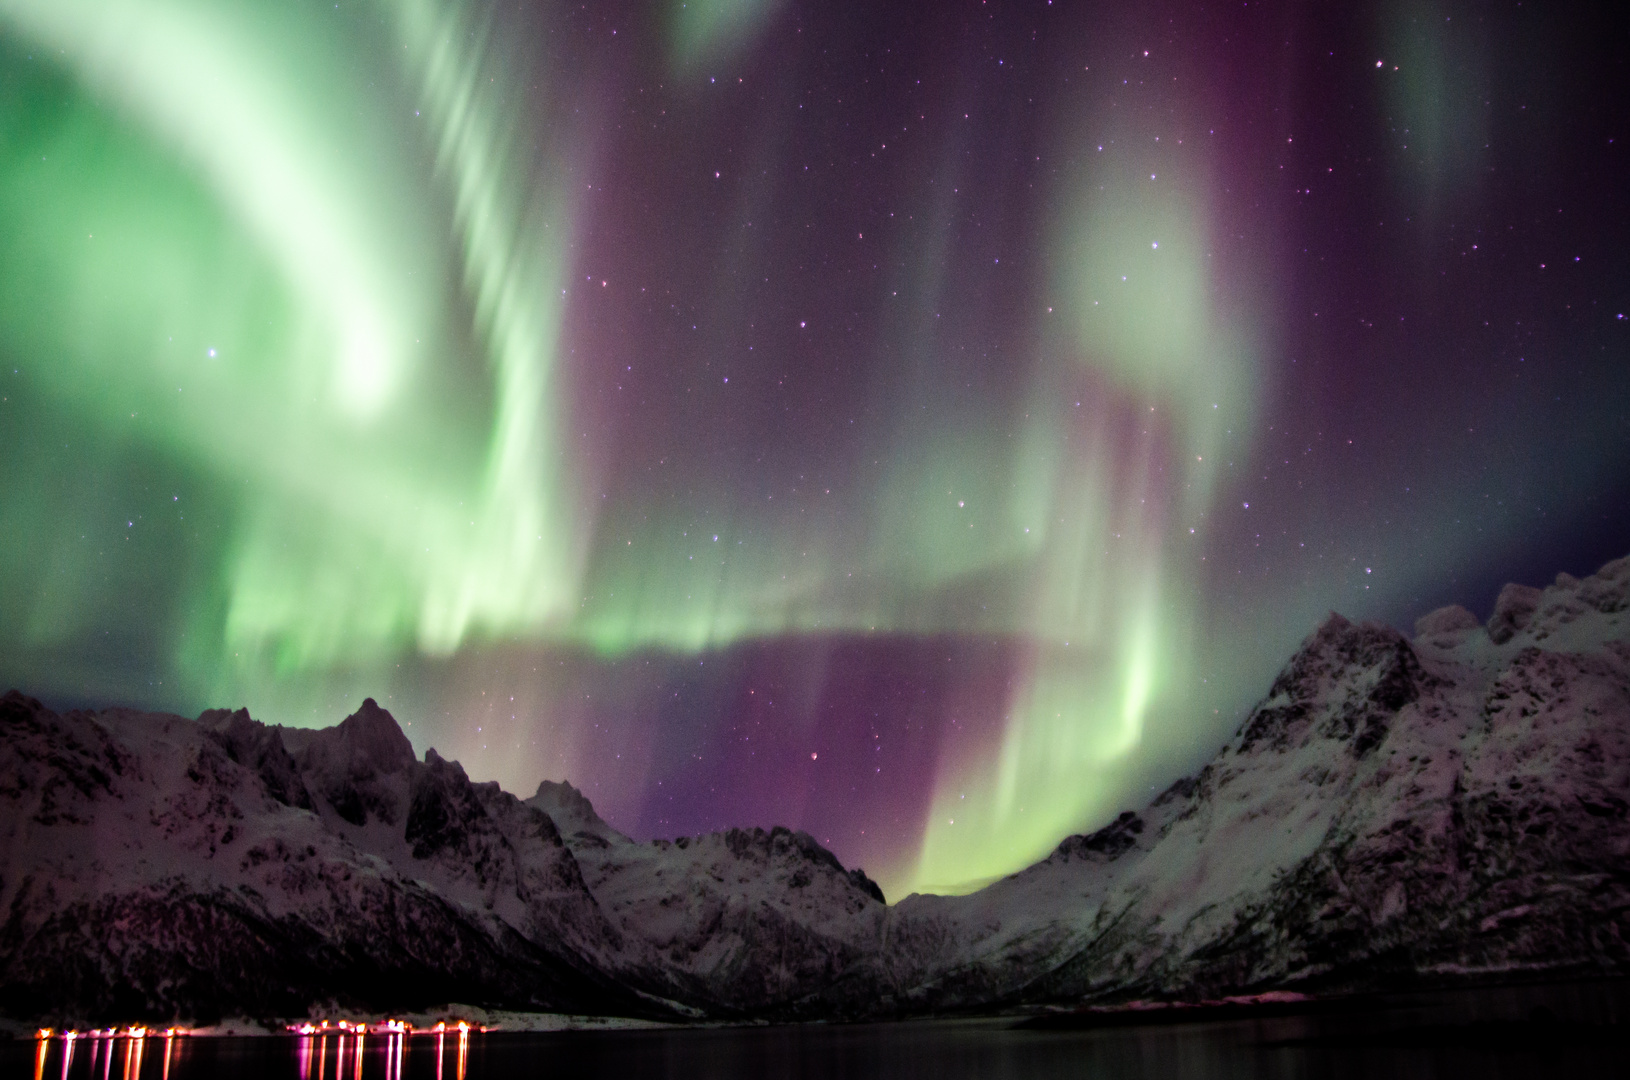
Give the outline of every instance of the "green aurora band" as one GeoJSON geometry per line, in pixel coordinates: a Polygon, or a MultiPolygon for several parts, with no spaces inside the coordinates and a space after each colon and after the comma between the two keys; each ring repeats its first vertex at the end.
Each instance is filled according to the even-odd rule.
{"type": "MultiPolygon", "coordinates": [[[[869,480],[840,494],[842,513],[783,512],[721,484],[687,505],[636,491],[602,494],[594,453],[572,421],[562,330],[583,278],[575,245],[581,170],[596,149],[559,100],[541,143],[516,104],[533,85],[556,95],[562,79],[472,6],[410,0],[354,6],[172,0],[0,0],[6,77],[0,207],[8,254],[0,268],[0,329],[8,357],[50,407],[4,477],[6,649],[108,697],[255,705],[258,713],[332,721],[363,686],[384,697],[400,665],[512,644],[576,647],[612,657],[649,649],[701,653],[744,640],[799,633],[1008,635],[1026,643],[998,746],[947,741],[919,853],[882,874],[891,891],[962,888],[1019,867],[1115,804],[1117,769],[1191,700],[1198,590],[1193,568],[1218,496],[1217,454],[1225,431],[1247,424],[1256,405],[1250,329],[1222,317],[1206,250],[1213,216],[1204,153],[1156,146],[1060,180],[1048,253],[1054,306],[1035,310],[1028,388],[1017,419],[967,406],[947,417],[925,325],[946,299],[934,282],[947,253],[928,240],[907,257],[914,298],[891,331],[912,351],[895,410],[857,437],[879,448],[869,480]],[[96,458],[102,471],[135,467],[176,520],[149,515],[112,534],[79,463],[96,458]],[[86,642],[145,604],[150,687],[101,667],[86,642]],[[89,548],[132,550],[111,582],[89,548]],[[74,432],[63,458],[44,427],[74,432]]],[[[681,72],[747,43],[770,4],[675,5],[672,63],[681,72]]],[[[1081,116],[1059,141],[1114,129],[1113,116],[1081,116]]]]}

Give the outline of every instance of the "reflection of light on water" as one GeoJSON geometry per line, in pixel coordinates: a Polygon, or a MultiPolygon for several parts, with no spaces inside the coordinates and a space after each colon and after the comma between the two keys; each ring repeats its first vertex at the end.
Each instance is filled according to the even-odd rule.
{"type": "MultiPolygon", "coordinates": [[[[133,1025],[121,1031],[116,1025],[105,1029],[92,1029],[83,1033],[71,1029],[58,1033],[49,1028],[38,1029],[34,1080],[42,1080],[49,1060],[52,1039],[60,1039],[62,1045],[61,1080],[67,1080],[78,1043],[82,1039],[90,1039],[92,1056],[86,1074],[93,1077],[100,1059],[103,1080],[110,1080],[113,1059],[120,1041],[124,1041],[124,1057],[121,1072],[122,1080],[140,1080],[145,1053],[145,1042],[150,1032],[145,1026],[133,1025]]],[[[181,1032],[172,1028],[165,1031],[165,1055],[163,1065],[163,1080],[168,1080],[174,1037],[181,1032]]]]}
{"type": "Polygon", "coordinates": [[[296,1062],[300,1080],[331,1080],[327,1069],[328,1035],[332,1032],[338,1035],[332,1080],[362,1080],[367,1034],[384,1035],[386,1080],[401,1080],[405,1075],[406,1053],[411,1036],[432,1035],[436,1036],[435,1065],[437,1080],[444,1080],[447,1051],[446,1036],[456,1031],[458,1038],[455,1061],[455,1080],[465,1080],[468,1067],[469,1038],[472,1031],[486,1032],[494,1028],[487,1025],[476,1026],[464,1020],[438,1022],[432,1027],[416,1029],[405,1021],[390,1019],[372,1023],[325,1019],[317,1022],[306,1021],[287,1025],[287,1030],[297,1036],[296,1062]]]}
{"type": "MultiPolygon", "coordinates": [[[[409,1039],[415,1035],[435,1035],[436,1080],[444,1080],[447,1034],[457,1032],[454,1080],[467,1080],[470,1033],[478,1028],[467,1021],[439,1022],[430,1028],[416,1029],[404,1021],[389,1019],[376,1023],[327,1020],[288,1025],[288,1030],[297,1036],[296,1059],[299,1080],[363,1080],[363,1064],[369,1033],[384,1036],[385,1080],[403,1080],[409,1039]],[[327,1066],[329,1034],[338,1034],[334,1071],[330,1077],[327,1066]]],[[[62,1043],[60,1080],[68,1079],[78,1042],[90,1039],[92,1056],[85,1075],[94,1079],[100,1061],[100,1080],[112,1080],[112,1065],[119,1041],[125,1043],[120,1080],[142,1080],[146,1039],[160,1034],[136,1024],[122,1030],[117,1026],[86,1031],[37,1029],[33,1080],[44,1080],[55,1040],[62,1043]]],[[[172,1060],[176,1059],[176,1037],[188,1032],[171,1027],[163,1031],[164,1045],[161,1080],[169,1080],[172,1060]]],[[[479,1026],[482,1033],[493,1029],[487,1025],[479,1026]]]]}
{"type": "Polygon", "coordinates": [[[133,1027],[129,1033],[129,1040],[126,1045],[126,1051],[123,1072],[124,1080],[140,1080],[141,1066],[145,1041],[146,1031],[145,1027],[133,1027]]]}

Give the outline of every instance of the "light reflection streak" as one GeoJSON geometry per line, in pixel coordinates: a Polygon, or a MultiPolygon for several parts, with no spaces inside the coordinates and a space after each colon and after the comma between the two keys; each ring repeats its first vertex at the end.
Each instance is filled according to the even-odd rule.
{"type": "MultiPolygon", "coordinates": [[[[465,1080],[468,1070],[470,1033],[478,1027],[465,1020],[439,1022],[432,1027],[416,1029],[407,1022],[391,1019],[376,1023],[347,1021],[292,1024],[287,1028],[297,1036],[296,1059],[300,1080],[327,1080],[328,1033],[338,1032],[333,1080],[363,1080],[366,1037],[370,1032],[384,1035],[385,1073],[387,1080],[403,1080],[406,1074],[406,1053],[411,1035],[435,1035],[436,1080],[444,1080],[449,1030],[457,1033],[455,1080],[465,1080]]],[[[121,1031],[118,1026],[87,1031],[43,1029],[37,1030],[34,1080],[44,1080],[53,1039],[60,1038],[63,1046],[60,1080],[68,1079],[78,1043],[89,1038],[93,1053],[85,1075],[94,1077],[100,1060],[102,1080],[111,1080],[113,1060],[120,1040],[126,1042],[120,1080],[142,1080],[148,1034],[160,1035],[143,1026],[133,1025],[121,1031]]],[[[163,1031],[162,1080],[169,1080],[177,1035],[186,1033],[171,1027],[163,1031]]],[[[483,1033],[494,1028],[483,1024],[478,1028],[483,1033]]]]}
{"type": "MultiPolygon", "coordinates": [[[[113,1060],[122,1039],[124,1046],[124,1055],[121,1067],[121,1080],[140,1080],[146,1056],[146,1041],[149,1035],[158,1036],[144,1025],[131,1025],[121,1030],[118,1024],[105,1029],[95,1028],[82,1032],[72,1028],[59,1032],[49,1028],[39,1029],[36,1034],[35,1080],[43,1080],[53,1038],[62,1041],[60,1080],[68,1080],[80,1041],[90,1040],[91,1057],[85,1075],[94,1077],[100,1060],[103,1080],[110,1080],[113,1060]]],[[[174,1036],[184,1033],[170,1027],[163,1032],[165,1042],[162,1066],[162,1080],[169,1080],[171,1062],[174,1056],[174,1036]]]]}
{"type": "Polygon", "coordinates": [[[146,1028],[131,1028],[126,1046],[126,1052],[123,1071],[123,1080],[140,1080],[141,1067],[144,1051],[146,1032],[146,1028]]]}

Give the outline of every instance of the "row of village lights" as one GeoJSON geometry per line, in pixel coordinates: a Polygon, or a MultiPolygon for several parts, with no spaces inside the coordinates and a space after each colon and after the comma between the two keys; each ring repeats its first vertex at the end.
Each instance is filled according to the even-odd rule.
{"type": "Polygon", "coordinates": [[[102,1046],[106,1046],[105,1078],[110,1073],[117,1039],[127,1040],[122,1080],[140,1080],[145,1041],[149,1037],[164,1039],[164,1050],[162,1080],[168,1080],[175,1036],[189,1034],[183,1029],[173,1027],[159,1031],[138,1024],[121,1030],[118,1026],[81,1032],[70,1028],[59,1033],[54,1028],[39,1028],[36,1033],[38,1045],[35,1059],[34,1080],[43,1080],[53,1036],[63,1043],[61,1076],[66,1080],[75,1054],[76,1043],[83,1041],[91,1043],[92,1067],[102,1046]]]}
{"type": "MultiPolygon", "coordinates": [[[[363,1047],[366,1036],[371,1034],[383,1036],[386,1041],[386,1080],[402,1080],[408,1035],[434,1035],[437,1047],[436,1078],[443,1080],[443,1042],[446,1035],[456,1035],[456,1080],[465,1080],[468,1066],[469,1034],[476,1028],[467,1021],[439,1022],[431,1027],[416,1029],[404,1021],[388,1019],[377,1024],[353,1023],[347,1021],[289,1024],[286,1029],[300,1037],[299,1064],[299,1080],[311,1080],[313,1063],[318,1080],[327,1080],[328,1035],[333,1034],[339,1038],[335,1056],[334,1080],[344,1080],[349,1066],[356,1080],[363,1080],[363,1047]],[[314,1063],[313,1056],[314,1038],[319,1049],[314,1063]],[[348,1035],[353,1043],[348,1053],[346,1044],[348,1035]]],[[[482,1024],[478,1030],[489,1031],[493,1028],[482,1024]]]]}
{"type": "Polygon", "coordinates": [[[388,1019],[375,1024],[364,1022],[353,1023],[343,1020],[332,1022],[324,1019],[318,1023],[306,1022],[287,1025],[287,1030],[295,1034],[306,1036],[340,1033],[355,1035],[380,1034],[425,1035],[451,1033],[466,1034],[475,1031],[483,1033],[497,1029],[497,1025],[473,1025],[464,1019],[451,1022],[439,1022],[430,1027],[416,1028],[402,1020],[388,1019]]]}
{"type": "Polygon", "coordinates": [[[48,1027],[37,1029],[36,1038],[42,1040],[57,1038],[67,1041],[78,1039],[143,1039],[150,1036],[170,1038],[191,1033],[185,1029],[173,1027],[160,1031],[142,1026],[133,1025],[122,1029],[117,1026],[101,1029],[92,1029],[82,1032],[76,1029],[64,1030],[60,1032],[48,1027]]]}
{"type": "MultiPolygon", "coordinates": [[[[379,1023],[322,1020],[315,1024],[308,1022],[287,1025],[287,1030],[302,1037],[301,1077],[309,1079],[311,1037],[318,1036],[326,1052],[328,1033],[341,1037],[334,1080],[342,1076],[346,1036],[353,1037],[356,1080],[362,1077],[362,1043],[367,1034],[384,1035],[395,1048],[386,1074],[394,1080],[400,1080],[403,1072],[402,1053],[409,1035],[435,1035],[439,1038],[451,1033],[457,1036],[457,1079],[465,1080],[469,1036],[472,1030],[488,1032],[497,1025],[473,1025],[467,1021],[439,1022],[431,1027],[416,1029],[404,1021],[387,1019],[379,1023]]],[[[66,1079],[76,1041],[106,1042],[108,1049],[108,1066],[112,1067],[113,1040],[126,1039],[128,1047],[123,1080],[132,1080],[140,1074],[143,1042],[150,1036],[165,1038],[164,1079],[168,1080],[170,1069],[170,1049],[176,1036],[192,1034],[184,1028],[172,1027],[160,1031],[137,1024],[121,1029],[117,1026],[83,1032],[76,1029],[58,1031],[52,1028],[36,1029],[37,1049],[34,1074],[35,1080],[42,1080],[51,1041],[55,1037],[63,1042],[63,1075],[66,1079]]],[[[441,1078],[441,1063],[438,1057],[436,1077],[441,1078]]],[[[326,1073],[326,1068],[319,1064],[319,1077],[326,1073]]]]}
{"type": "MultiPolygon", "coordinates": [[[[287,1031],[302,1035],[318,1035],[336,1032],[351,1034],[390,1034],[423,1035],[453,1032],[466,1034],[472,1031],[487,1032],[495,1029],[498,1025],[473,1025],[467,1021],[439,1022],[432,1027],[416,1028],[401,1020],[388,1019],[375,1024],[342,1020],[331,1023],[328,1019],[315,1024],[309,1022],[287,1025],[287,1031]]],[[[37,1029],[36,1038],[42,1040],[57,1038],[67,1041],[78,1039],[143,1039],[150,1036],[170,1038],[192,1034],[188,1029],[172,1027],[161,1030],[133,1025],[126,1028],[113,1027],[83,1031],[75,1029],[58,1030],[48,1027],[37,1029]]]]}

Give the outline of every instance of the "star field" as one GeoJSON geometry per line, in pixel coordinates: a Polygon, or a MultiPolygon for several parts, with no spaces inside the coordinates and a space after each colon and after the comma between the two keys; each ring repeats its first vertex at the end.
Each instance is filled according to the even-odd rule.
{"type": "Polygon", "coordinates": [[[1022,866],[1210,757],[1297,642],[1329,611],[1401,625],[1446,602],[1486,613],[1502,582],[1584,573],[1630,549],[1630,175],[1623,17],[1501,4],[1421,3],[1339,10],[1275,3],[1117,5],[1065,2],[846,5],[767,0],[490,6],[437,0],[205,5],[176,0],[0,0],[0,447],[0,676],[55,703],[248,708],[274,723],[331,724],[374,695],[413,739],[524,795],[542,779],[571,779],[613,825],[640,837],[779,823],[806,829],[887,890],[966,888],[1022,866]]]}

